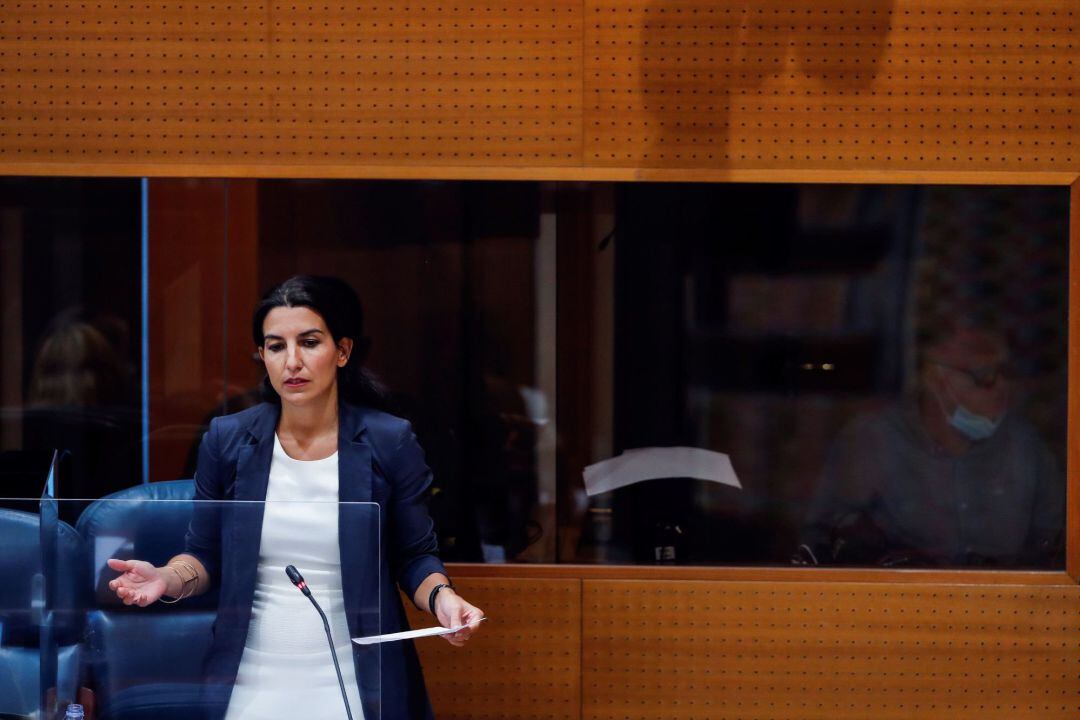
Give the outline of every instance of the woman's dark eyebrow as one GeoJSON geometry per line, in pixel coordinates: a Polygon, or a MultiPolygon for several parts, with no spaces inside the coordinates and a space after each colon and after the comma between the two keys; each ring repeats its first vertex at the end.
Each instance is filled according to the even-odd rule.
{"type": "MultiPolygon", "coordinates": [[[[317,333],[322,334],[322,330],[315,328],[304,331],[297,334],[298,337],[317,333]]],[[[284,339],[280,336],[271,334],[264,334],[264,341],[269,340],[281,340],[284,339]]]]}

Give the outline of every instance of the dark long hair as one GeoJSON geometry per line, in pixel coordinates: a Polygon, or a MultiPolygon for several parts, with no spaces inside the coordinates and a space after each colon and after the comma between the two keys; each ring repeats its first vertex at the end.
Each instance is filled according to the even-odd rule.
{"type": "MultiPolygon", "coordinates": [[[[346,365],[337,370],[339,401],[382,409],[387,406],[387,393],[379,381],[363,367],[370,343],[364,335],[362,306],[358,297],[350,285],[337,277],[297,275],[292,277],[268,291],[256,307],[252,319],[253,338],[257,347],[262,347],[265,340],[263,329],[265,318],[276,307],[307,307],[322,317],[335,344],[342,338],[350,338],[353,342],[353,350],[346,365]]],[[[264,376],[260,388],[262,399],[280,405],[280,398],[270,382],[268,376],[264,376]]]]}

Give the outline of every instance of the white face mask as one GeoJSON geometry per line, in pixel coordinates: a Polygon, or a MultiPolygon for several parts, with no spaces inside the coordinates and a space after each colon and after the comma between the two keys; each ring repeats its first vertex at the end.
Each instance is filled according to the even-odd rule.
{"type": "Polygon", "coordinates": [[[973,412],[958,403],[956,409],[946,418],[951,426],[972,441],[979,441],[987,439],[993,435],[1001,424],[1001,417],[996,420],[973,412]]]}
{"type": "Polygon", "coordinates": [[[988,439],[996,432],[1002,422],[1003,416],[995,419],[973,412],[958,402],[952,392],[947,380],[939,367],[939,372],[956,406],[951,414],[946,411],[943,401],[938,396],[938,401],[949,425],[955,429],[968,439],[976,442],[988,439]]]}

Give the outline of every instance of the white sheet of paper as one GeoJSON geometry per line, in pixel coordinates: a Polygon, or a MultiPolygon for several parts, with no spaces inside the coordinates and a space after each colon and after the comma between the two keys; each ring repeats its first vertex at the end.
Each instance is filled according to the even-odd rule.
{"type": "Polygon", "coordinates": [[[650,447],[626,450],[618,456],[588,466],[582,471],[587,495],[592,496],[646,480],[685,477],[711,481],[741,489],[741,485],[735,473],[729,455],[694,447],[650,447]]]}
{"type": "Polygon", "coordinates": [[[438,626],[399,632],[358,638],[353,638],[352,642],[361,645],[368,645],[424,637],[441,635],[454,633],[467,627],[474,626],[487,618],[485,617],[468,624],[450,628],[438,626]]]}

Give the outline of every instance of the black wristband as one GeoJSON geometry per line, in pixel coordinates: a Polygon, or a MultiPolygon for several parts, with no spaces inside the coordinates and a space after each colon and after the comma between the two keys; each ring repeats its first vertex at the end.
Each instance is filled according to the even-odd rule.
{"type": "Polygon", "coordinates": [[[431,614],[437,618],[435,607],[435,601],[438,594],[443,588],[455,589],[452,583],[439,583],[430,591],[428,603],[431,614]]]}

